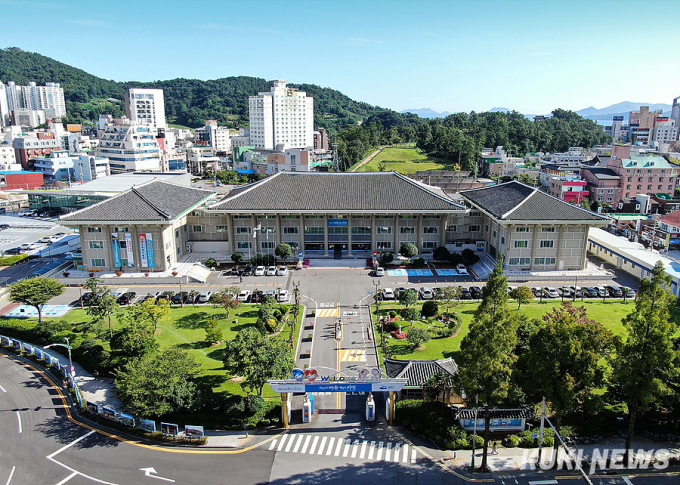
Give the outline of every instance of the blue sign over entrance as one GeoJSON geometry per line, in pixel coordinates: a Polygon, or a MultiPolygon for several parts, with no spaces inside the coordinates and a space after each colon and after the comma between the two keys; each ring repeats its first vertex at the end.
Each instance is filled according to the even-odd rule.
{"type": "Polygon", "coordinates": [[[328,222],[328,227],[348,227],[348,220],[344,219],[329,219],[328,222]]]}
{"type": "Polygon", "coordinates": [[[305,384],[305,392],[372,392],[372,384],[364,384],[336,382],[330,383],[321,383],[305,384]]]}

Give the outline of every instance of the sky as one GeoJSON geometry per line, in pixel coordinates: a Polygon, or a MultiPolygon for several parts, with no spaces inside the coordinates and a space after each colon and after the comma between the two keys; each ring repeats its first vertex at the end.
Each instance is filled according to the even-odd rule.
{"type": "Polygon", "coordinates": [[[396,110],[419,108],[453,112],[485,111],[499,106],[530,114],[545,114],[557,108],[577,110],[591,106],[600,108],[624,101],[670,104],[680,93],[680,65],[677,61],[680,32],[671,21],[677,14],[677,0],[657,0],[649,5],[631,0],[524,0],[446,0],[364,0],[290,1],[237,0],[156,1],[0,0],[0,18],[5,19],[0,30],[0,47],[14,46],[51,57],[103,78],[119,81],[149,81],[179,78],[211,79],[242,75],[315,84],[339,90],[353,99],[396,110]]]}

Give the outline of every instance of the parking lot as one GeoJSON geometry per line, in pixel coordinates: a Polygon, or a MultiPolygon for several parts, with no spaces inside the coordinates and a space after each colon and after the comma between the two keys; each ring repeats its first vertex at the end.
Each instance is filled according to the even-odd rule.
{"type": "Polygon", "coordinates": [[[59,233],[70,234],[71,230],[66,228],[51,220],[45,219],[7,215],[0,215],[0,228],[4,225],[10,226],[8,228],[0,230],[0,252],[4,253],[8,250],[18,248],[25,244],[36,243],[35,248],[21,252],[28,254],[34,254],[48,246],[48,244],[37,242],[42,238],[59,233]]]}

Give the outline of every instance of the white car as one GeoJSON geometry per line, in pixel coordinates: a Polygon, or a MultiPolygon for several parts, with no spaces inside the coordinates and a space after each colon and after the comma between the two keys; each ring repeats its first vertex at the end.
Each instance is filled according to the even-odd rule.
{"type": "Polygon", "coordinates": [[[55,238],[55,236],[46,236],[37,241],[40,243],[44,243],[49,244],[59,239],[60,238],[55,238]]]}
{"type": "Polygon", "coordinates": [[[394,291],[390,288],[384,288],[382,291],[382,299],[385,300],[395,300],[395,295],[394,291]]]}
{"type": "Polygon", "coordinates": [[[284,303],[288,301],[290,297],[288,290],[280,290],[278,293],[278,302],[280,303],[284,303]]]}
{"type": "Polygon", "coordinates": [[[205,303],[209,302],[211,295],[212,297],[213,292],[211,291],[203,291],[199,296],[199,303],[205,303]]]}
{"type": "Polygon", "coordinates": [[[384,277],[385,275],[385,273],[384,268],[380,267],[377,267],[375,270],[375,276],[380,277],[384,277]]]}
{"type": "Polygon", "coordinates": [[[277,271],[276,267],[274,266],[269,266],[266,271],[266,275],[269,276],[275,276],[277,271]]]}
{"type": "Polygon", "coordinates": [[[456,267],[458,274],[463,275],[467,275],[469,274],[465,265],[463,264],[458,264],[456,267]]]}
{"type": "Polygon", "coordinates": [[[432,299],[433,297],[433,293],[431,288],[427,287],[421,287],[419,291],[421,299],[426,300],[432,299]]]}
{"type": "Polygon", "coordinates": [[[237,299],[242,302],[247,302],[250,296],[251,292],[250,290],[243,290],[238,294],[237,299]]]}
{"type": "Polygon", "coordinates": [[[22,250],[33,250],[37,249],[37,245],[34,243],[25,243],[20,246],[21,251],[22,250]]]}
{"type": "Polygon", "coordinates": [[[257,276],[263,276],[265,273],[265,267],[263,266],[257,266],[255,269],[254,275],[257,276]]]}
{"type": "Polygon", "coordinates": [[[277,269],[276,274],[276,276],[285,276],[288,274],[288,270],[286,266],[281,266],[277,269]]]}
{"type": "Polygon", "coordinates": [[[559,298],[560,296],[556,289],[553,287],[544,287],[543,289],[546,296],[550,298],[559,298]]]}

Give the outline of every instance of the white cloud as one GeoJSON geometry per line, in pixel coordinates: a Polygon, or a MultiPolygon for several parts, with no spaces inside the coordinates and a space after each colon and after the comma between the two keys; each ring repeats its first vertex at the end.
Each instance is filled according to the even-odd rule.
{"type": "Polygon", "coordinates": [[[378,39],[368,38],[364,38],[350,37],[347,39],[350,44],[350,45],[359,46],[363,46],[371,44],[383,44],[383,41],[378,39]]]}

